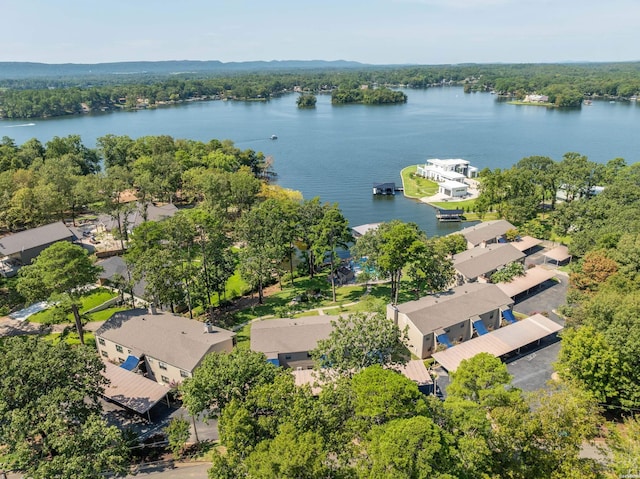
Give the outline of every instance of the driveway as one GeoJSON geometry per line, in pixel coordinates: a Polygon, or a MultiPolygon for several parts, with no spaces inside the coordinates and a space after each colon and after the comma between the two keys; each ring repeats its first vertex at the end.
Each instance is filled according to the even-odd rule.
{"type": "Polygon", "coordinates": [[[518,301],[513,307],[514,311],[524,314],[528,316],[537,313],[541,313],[560,324],[564,326],[564,321],[556,314],[553,311],[566,302],[566,297],[568,286],[568,277],[566,273],[558,271],[556,277],[558,281],[550,280],[541,285],[541,289],[518,301]]]}

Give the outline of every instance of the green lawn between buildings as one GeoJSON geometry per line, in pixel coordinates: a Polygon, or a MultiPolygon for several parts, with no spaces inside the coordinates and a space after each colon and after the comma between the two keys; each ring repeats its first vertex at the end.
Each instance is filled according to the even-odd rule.
{"type": "MultiPolygon", "coordinates": [[[[116,297],[117,293],[105,288],[98,288],[89,291],[82,296],[81,300],[80,315],[116,297]]],[[[55,308],[48,309],[29,316],[28,321],[36,323],[51,324],[74,321],[73,316],[71,313],[62,318],[55,318],[55,308]]],[[[101,311],[87,316],[91,321],[96,321],[103,320],[106,313],[101,311]]],[[[112,311],[107,317],[114,313],[112,311]]]]}

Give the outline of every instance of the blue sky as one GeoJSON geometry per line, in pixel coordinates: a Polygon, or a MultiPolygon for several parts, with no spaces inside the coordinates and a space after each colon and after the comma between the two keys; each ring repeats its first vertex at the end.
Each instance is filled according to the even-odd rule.
{"type": "Polygon", "coordinates": [[[0,61],[28,61],[50,63],[92,63],[145,60],[218,60],[223,61],[340,59],[375,64],[419,64],[511,62],[616,61],[640,60],[640,0],[329,0],[312,2],[283,0],[181,0],[1,0],[2,20],[0,31],[0,61]]]}

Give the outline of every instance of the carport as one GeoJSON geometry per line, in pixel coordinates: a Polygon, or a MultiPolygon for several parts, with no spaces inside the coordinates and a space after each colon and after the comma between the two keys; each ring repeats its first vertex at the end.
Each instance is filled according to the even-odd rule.
{"type": "Polygon", "coordinates": [[[529,345],[561,330],[562,326],[540,314],[536,314],[513,324],[508,325],[484,335],[472,339],[440,352],[433,353],[433,358],[445,369],[450,372],[454,372],[462,361],[483,352],[499,357],[518,350],[523,347],[529,345]]]}
{"type": "Polygon", "coordinates": [[[141,415],[147,415],[147,419],[151,421],[150,415],[149,411],[161,400],[165,398],[170,407],[168,396],[169,388],[163,385],[132,372],[108,362],[104,362],[106,369],[101,373],[110,382],[105,388],[103,395],[106,398],[125,408],[133,411],[141,415]]]}
{"type": "Polygon", "coordinates": [[[565,261],[570,260],[572,256],[568,252],[567,246],[561,245],[543,253],[545,260],[545,264],[548,258],[549,259],[556,262],[557,265],[565,261]]]}
{"type": "Polygon", "coordinates": [[[518,240],[511,242],[514,247],[520,251],[528,255],[533,248],[540,245],[543,241],[530,236],[521,236],[518,240]]]}
{"type": "Polygon", "coordinates": [[[545,282],[551,279],[555,276],[555,272],[539,266],[526,270],[525,275],[514,278],[511,282],[497,283],[496,284],[505,294],[515,300],[516,296],[525,293],[527,294],[533,289],[539,286],[545,282]]]}

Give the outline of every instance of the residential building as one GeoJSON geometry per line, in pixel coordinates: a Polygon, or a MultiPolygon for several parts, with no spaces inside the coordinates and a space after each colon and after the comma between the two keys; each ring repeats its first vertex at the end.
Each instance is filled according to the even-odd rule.
{"type": "Polygon", "coordinates": [[[331,322],[337,320],[337,316],[322,315],[298,318],[285,318],[256,321],[251,324],[251,335],[250,346],[251,350],[264,353],[269,361],[279,366],[295,369],[313,369],[313,362],[310,352],[316,348],[319,340],[327,339],[333,329],[331,322]]]}
{"type": "Polygon", "coordinates": [[[30,264],[43,250],[55,243],[61,241],[66,241],[73,242],[82,237],[82,233],[75,228],[66,226],[61,220],[60,222],[53,223],[12,234],[0,238],[0,272],[3,276],[8,277],[15,275],[21,266],[30,264]]]}
{"type": "Polygon", "coordinates": [[[476,334],[482,334],[501,327],[501,316],[504,311],[509,311],[514,301],[495,285],[484,283],[469,283],[438,294],[427,296],[417,300],[401,304],[387,306],[387,318],[395,323],[403,331],[406,327],[410,351],[421,359],[430,357],[440,344],[447,346],[470,339],[476,334]]]}
{"type": "Polygon", "coordinates": [[[206,355],[212,352],[230,352],[235,344],[235,333],[221,328],[169,313],[143,309],[133,309],[127,311],[117,312],[96,331],[96,344],[101,357],[131,370],[138,368],[146,372],[147,377],[163,384],[178,384],[185,378],[190,377],[206,355]]]}
{"type": "Polygon", "coordinates": [[[546,95],[534,94],[530,94],[525,96],[523,102],[530,103],[546,103],[549,101],[549,97],[546,95]]]}
{"type": "Polygon", "coordinates": [[[455,233],[463,235],[467,241],[467,245],[468,249],[495,243],[504,240],[506,232],[515,228],[511,223],[505,220],[493,220],[479,223],[473,226],[465,228],[455,233]]]}
{"type": "Polygon", "coordinates": [[[416,174],[423,177],[439,183],[438,193],[455,198],[459,198],[467,196],[468,192],[468,186],[465,182],[465,178],[473,178],[477,176],[478,169],[470,165],[469,161],[460,159],[430,159],[423,165],[417,165],[416,174]]]}
{"type": "Polygon", "coordinates": [[[98,232],[119,230],[118,219],[123,229],[125,226],[130,234],[134,228],[146,221],[160,221],[174,216],[178,211],[177,207],[173,204],[158,205],[151,202],[144,204],[138,202],[126,214],[122,213],[115,217],[111,215],[105,214],[99,216],[96,228],[98,232]]]}
{"type": "Polygon", "coordinates": [[[470,165],[469,161],[461,159],[428,159],[424,166],[419,165],[416,171],[417,175],[437,182],[454,181],[463,182],[465,178],[475,178],[478,174],[478,169],[470,165]]]}
{"type": "Polygon", "coordinates": [[[456,272],[457,278],[459,284],[468,283],[478,281],[485,282],[489,282],[492,274],[498,270],[513,262],[519,262],[523,264],[526,255],[510,243],[495,243],[482,247],[478,247],[464,251],[453,256],[453,265],[456,272]]]}

